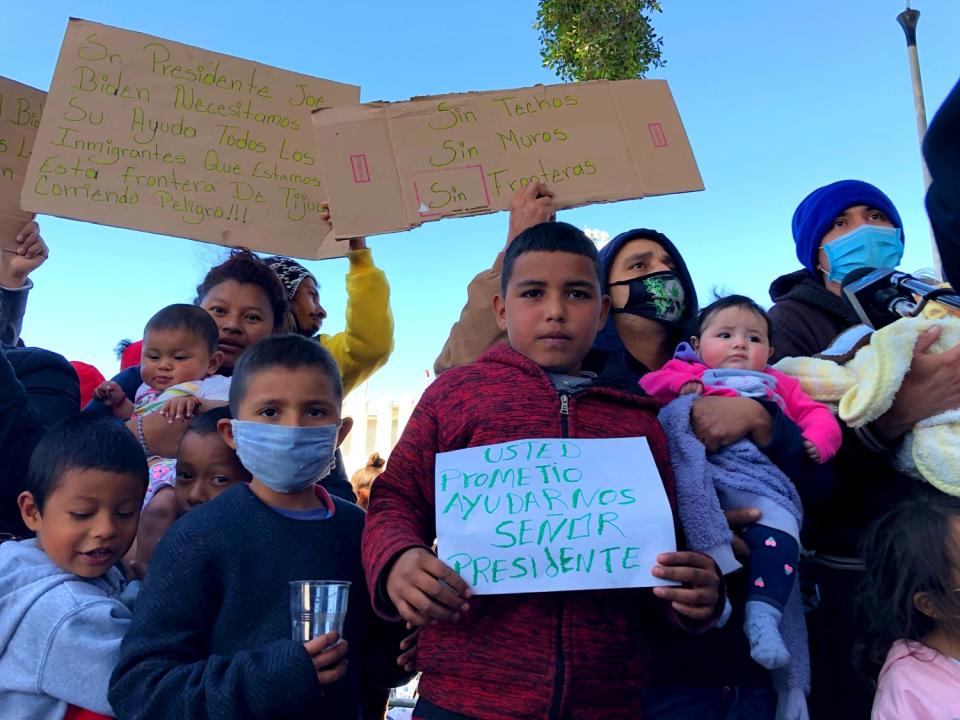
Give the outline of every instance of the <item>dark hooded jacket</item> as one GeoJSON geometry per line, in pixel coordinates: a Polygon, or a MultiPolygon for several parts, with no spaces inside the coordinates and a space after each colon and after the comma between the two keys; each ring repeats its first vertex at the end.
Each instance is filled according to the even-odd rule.
{"type": "Polygon", "coordinates": [[[924,154],[932,182],[927,194],[926,203],[929,216],[941,257],[945,279],[955,287],[960,287],[960,82],[958,82],[933,119],[924,139],[924,154]]]}
{"type": "MultiPolygon", "coordinates": [[[[696,291],[687,266],[677,248],[664,234],[652,229],[639,228],[626,231],[618,235],[602,248],[599,253],[605,284],[609,283],[614,258],[623,246],[631,240],[644,239],[655,242],[665,249],[673,261],[674,271],[684,290],[685,296],[685,306],[681,325],[673,329],[668,342],[674,346],[689,336],[692,324],[696,320],[699,309],[696,291]]],[[[594,347],[617,353],[632,376],[634,385],[649,369],[631,355],[626,349],[616,330],[613,312],[595,340],[594,347]]]]}
{"type": "Polygon", "coordinates": [[[860,322],[855,312],[842,298],[833,294],[806,269],[778,277],[770,286],[770,297],[774,304],[769,313],[773,331],[771,341],[774,351],[772,363],[784,357],[795,357],[816,355],[826,349],[840,333],[860,322]]]}
{"type": "MultiPolygon", "coordinates": [[[[742,581],[742,572],[730,577],[727,587],[735,611],[725,626],[705,634],[692,636],[671,625],[657,626],[652,633],[654,663],[652,669],[654,682],[667,684],[693,685],[704,687],[762,685],[769,683],[767,672],[750,659],[748,643],[742,629],[744,619],[745,585],[742,581]]],[[[671,256],[675,272],[685,291],[686,303],[681,325],[674,330],[668,342],[675,345],[693,333],[699,310],[696,292],[688,268],[676,246],[663,234],[651,229],[634,229],[618,235],[599,252],[605,280],[609,282],[613,259],[626,243],[635,239],[648,239],[661,245],[671,256]]],[[[807,488],[822,488],[826,484],[821,477],[811,477],[810,466],[803,456],[799,429],[774,406],[766,406],[773,416],[774,426],[773,440],[763,451],[795,481],[806,505],[821,500],[811,495],[807,488]],[[801,479],[810,479],[809,483],[801,483],[801,479]]],[[[618,353],[632,376],[631,383],[641,392],[636,381],[649,370],[626,350],[617,332],[612,314],[595,341],[595,347],[618,353]]]]}
{"type": "Polygon", "coordinates": [[[17,505],[17,497],[23,489],[29,460],[33,450],[48,426],[79,412],[79,383],[76,371],[62,356],[40,348],[13,346],[22,344],[19,337],[28,295],[33,283],[29,282],[21,289],[13,290],[0,287],[0,533],[8,533],[23,537],[31,535],[23,523],[17,505]]]}
{"type": "Polygon", "coordinates": [[[23,523],[17,505],[17,496],[23,491],[29,460],[33,450],[49,426],[79,412],[79,383],[75,369],[62,356],[39,348],[0,348],[0,533],[10,533],[23,537],[32,536],[23,523]]]}

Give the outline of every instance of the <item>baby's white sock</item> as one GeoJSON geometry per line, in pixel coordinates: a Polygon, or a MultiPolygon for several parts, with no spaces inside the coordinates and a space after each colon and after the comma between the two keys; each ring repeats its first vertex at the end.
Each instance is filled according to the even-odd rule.
{"type": "Polygon", "coordinates": [[[782,612],[766,602],[760,601],[747,601],[745,608],[745,618],[744,629],[750,643],[751,657],[759,664],[768,669],[772,669],[784,666],[790,660],[790,655],[784,643],[779,630],[779,624],[782,616],[782,612]]]}

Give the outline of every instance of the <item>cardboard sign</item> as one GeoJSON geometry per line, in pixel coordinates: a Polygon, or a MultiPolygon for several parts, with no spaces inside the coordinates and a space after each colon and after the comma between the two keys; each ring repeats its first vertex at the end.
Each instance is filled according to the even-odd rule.
{"type": "Polygon", "coordinates": [[[673,517],[661,479],[645,438],[611,439],[549,439],[523,440],[438,454],[436,458],[436,522],[439,557],[462,576],[478,594],[491,594],[641,587],[671,584],[652,576],[657,554],[676,550],[673,517]]]}
{"type": "Polygon", "coordinates": [[[506,209],[517,188],[539,178],[554,191],[557,208],[703,189],[699,172],[668,86],[665,81],[629,80],[616,82],[598,81],[492,92],[426,97],[398,103],[376,103],[317,110],[313,115],[323,175],[335,211],[333,235],[338,238],[403,230],[443,217],[480,214],[506,209]]]}
{"type": "Polygon", "coordinates": [[[321,105],[358,102],[360,88],[295,73],[134,32],[74,19],[68,25],[23,190],[22,205],[24,209],[99,223],[308,258],[345,254],[346,244],[320,244],[331,228],[319,218],[326,195],[322,182],[309,112],[321,105]]]}
{"type": "Polygon", "coordinates": [[[20,195],[47,93],[0,76],[0,249],[11,250],[17,248],[16,235],[23,226],[32,219],[33,215],[20,209],[20,195]]]}

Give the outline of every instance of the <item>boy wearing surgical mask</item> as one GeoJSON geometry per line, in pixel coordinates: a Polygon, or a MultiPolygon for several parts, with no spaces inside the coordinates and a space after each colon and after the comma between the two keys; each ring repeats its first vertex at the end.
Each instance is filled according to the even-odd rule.
{"type": "Polygon", "coordinates": [[[769,312],[774,332],[771,343],[775,349],[773,363],[783,357],[812,356],[825,350],[839,334],[860,322],[852,308],[841,295],[841,282],[851,271],[864,267],[897,267],[903,257],[904,239],[900,215],[890,199],[874,185],[857,180],[844,180],[816,189],[803,200],[794,213],[792,227],[797,256],[805,269],[779,277],[770,286],[770,297],[775,303],[769,312]]]}
{"type": "Polygon", "coordinates": [[[385,622],[373,615],[360,561],[360,539],[365,514],[356,506],[331,496],[317,483],[333,469],[335,449],[351,429],[351,419],[341,417],[342,387],[337,366],[329,352],[313,341],[293,334],[265,338],[245,352],[234,369],[229,399],[233,418],[218,421],[218,430],[253,478],[189,512],[170,528],[158,546],[110,685],[110,701],[119,716],[182,719],[214,717],[247,718],[360,717],[363,690],[403,683],[408,677],[395,661],[405,631],[402,624],[385,622]],[[333,631],[304,643],[292,640],[288,583],[298,580],[335,580],[352,582],[342,637],[333,631]]]}

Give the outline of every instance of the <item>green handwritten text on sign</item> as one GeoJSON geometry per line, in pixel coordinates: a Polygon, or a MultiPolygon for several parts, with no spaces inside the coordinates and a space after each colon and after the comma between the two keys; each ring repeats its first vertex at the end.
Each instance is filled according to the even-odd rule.
{"type": "Polygon", "coordinates": [[[691,149],[667,84],[663,81],[629,80],[616,82],[601,81],[416,98],[408,101],[322,108],[312,114],[325,184],[335,209],[333,235],[338,238],[402,230],[442,218],[485,213],[506,209],[516,190],[538,180],[550,186],[558,209],[586,204],[697,190],[703,187],[691,149]]]}
{"type": "Polygon", "coordinates": [[[330,226],[321,219],[325,194],[309,113],[318,107],[358,101],[358,87],[306,76],[158,38],[80,20],[69,21],[23,190],[22,204],[25,209],[94,222],[303,257],[319,257],[344,253],[336,244],[320,245],[330,226]]]}
{"type": "Polygon", "coordinates": [[[0,247],[11,250],[16,246],[15,237],[24,224],[33,216],[20,210],[19,201],[28,163],[43,110],[46,93],[0,76],[0,247]]]}
{"type": "Polygon", "coordinates": [[[439,555],[480,594],[491,594],[650,586],[664,584],[650,573],[657,554],[675,550],[674,521],[662,483],[645,438],[611,439],[545,439],[517,441],[438,454],[436,460],[436,517],[439,555]]]}

